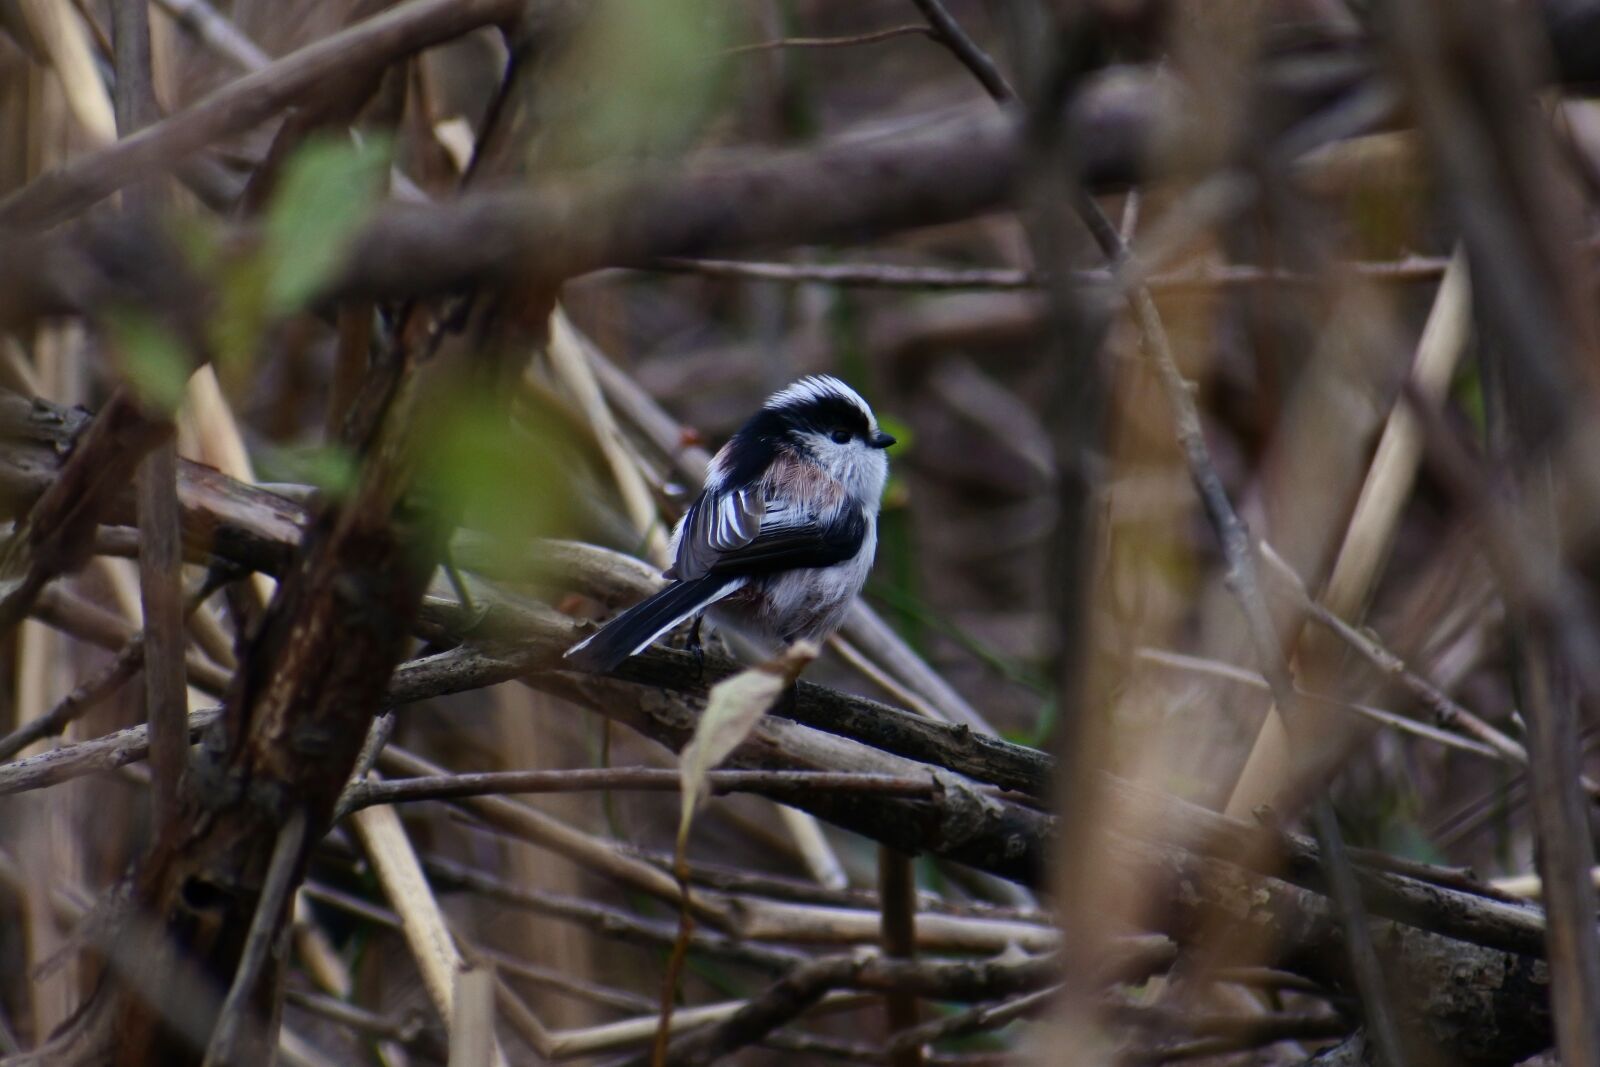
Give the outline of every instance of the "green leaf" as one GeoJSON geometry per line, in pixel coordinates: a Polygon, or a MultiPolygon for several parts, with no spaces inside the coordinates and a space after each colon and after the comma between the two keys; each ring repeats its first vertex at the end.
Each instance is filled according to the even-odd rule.
{"type": "Polygon", "coordinates": [[[106,320],[111,335],[121,355],[123,372],[146,406],[171,414],[181,405],[193,367],[183,345],[169,329],[148,314],[137,309],[123,308],[112,312],[106,320]]]}
{"type": "Polygon", "coordinates": [[[285,166],[283,175],[266,215],[261,256],[267,272],[264,281],[265,311],[278,317],[300,309],[335,272],[350,241],[374,209],[389,156],[387,141],[369,140],[359,145],[341,138],[310,140],[285,166]]]}
{"type": "Polygon", "coordinates": [[[336,444],[286,448],[265,448],[258,451],[257,456],[263,480],[305,483],[316,487],[332,499],[344,498],[355,486],[359,475],[359,464],[356,456],[348,449],[336,444]]]}
{"type": "Polygon", "coordinates": [[[522,545],[528,536],[571,536],[574,493],[570,485],[572,444],[564,427],[541,411],[525,413],[515,424],[505,415],[496,399],[476,389],[433,395],[414,431],[421,463],[414,496],[433,513],[486,533],[490,543],[506,546],[522,545]]]}
{"type": "Polygon", "coordinates": [[[558,109],[551,126],[562,140],[556,154],[586,161],[621,155],[668,159],[687,150],[711,115],[718,99],[727,95],[729,64],[717,56],[727,40],[730,20],[717,0],[600,0],[590,5],[584,25],[551,76],[551,87],[547,106],[558,109]],[[594,72],[604,70],[605,78],[597,81],[594,72]]]}

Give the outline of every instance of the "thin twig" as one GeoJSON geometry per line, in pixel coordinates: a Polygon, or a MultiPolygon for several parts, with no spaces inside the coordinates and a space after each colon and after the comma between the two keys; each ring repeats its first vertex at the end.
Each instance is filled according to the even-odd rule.
{"type": "MultiPolygon", "coordinates": [[[[451,888],[470,890],[498,902],[577,925],[615,939],[656,950],[672,945],[677,933],[676,925],[645,919],[597,902],[509,883],[494,876],[436,856],[423,857],[424,868],[433,880],[451,888]]],[[[736,963],[769,972],[782,972],[804,959],[794,950],[733,939],[720,934],[697,931],[690,942],[695,954],[736,963]]]]}
{"type": "Polygon", "coordinates": [[[558,968],[539,965],[481,945],[467,946],[464,954],[475,960],[479,959],[492,963],[499,973],[520,978],[537,987],[561,993],[578,1000],[634,1014],[652,1011],[654,1005],[648,998],[623,990],[584,980],[558,968]]]}
{"type": "MultiPolygon", "coordinates": [[[[821,284],[867,288],[928,290],[1031,290],[1046,287],[1049,278],[1037,271],[1012,268],[958,268],[872,263],[812,264],[713,259],[664,258],[647,268],[717,277],[796,284],[821,284]]],[[[1448,269],[1447,257],[1410,256],[1393,261],[1358,261],[1335,264],[1327,274],[1312,274],[1246,264],[1230,264],[1204,260],[1194,265],[1152,274],[1142,280],[1154,292],[1187,291],[1269,285],[1307,287],[1328,285],[1330,276],[1348,275],[1362,280],[1395,283],[1435,281],[1448,269]]],[[[1118,283],[1112,270],[1088,268],[1071,272],[1071,283],[1083,287],[1111,287],[1118,283]]]]}
{"type": "MultiPolygon", "coordinates": [[[[639,767],[467,773],[353,783],[344,810],[353,811],[379,804],[451,799],[476,796],[628,790],[676,792],[681,788],[682,778],[676,770],[639,767]]],[[[922,797],[940,794],[941,786],[931,777],[842,772],[721,770],[706,775],[712,793],[753,792],[776,796],[818,790],[879,795],[922,797]]]]}
{"type": "MultiPolygon", "coordinates": [[[[1312,598],[1296,571],[1264,540],[1259,545],[1270,573],[1278,578],[1282,586],[1294,594],[1300,607],[1380,670],[1400,683],[1432,713],[1440,726],[1458,730],[1490,748],[1509,761],[1525,768],[1529,759],[1525,747],[1468,710],[1426,679],[1409,668],[1402,659],[1369,634],[1350,625],[1312,598]]],[[[1600,785],[1585,783],[1592,795],[1600,795],[1600,785]]]]}
{"type": "Polygon", "coordinates": [[[1123,1005],[1114,1014],[1131,1026],[1153,1030],[1158,1035],[1165,1031],[1187,1034],[1190,1039],[1180,1042],[1163,1041],[1151,1046],[1139,1045],[1130,1050],[1120,1062],[1130,1067],[1138,1067],[1258,1048],[1284,1041],[1316,1041],[1342,1037],[1350,1032],[1351,1024],[1347,1019],[1332,1014],[1318,1015],[1273,1014],[1265,1015],[1213,1015],[1191,1016],[1140,1005],[1123,1005]]]}
{"type": "Polygon", "coordinates": [[[422,1010],[412,1010],[396,1015],[381,1014],[337,998],[303,989],[291,987],[285,991],[285,1001],[339,1025],[349,1027],[361,1033],[396,1041],[406,1046],[416,1041],[426,1026],[426,1016],[422,1010]]]}
{"type": "Polygon", "coordinates": [[[286,912],[287,900],[305,841],[307,818],[304,809],[296,808],[280,829],[235,976],[218,1016],[215,1029],[206,1050],[203,1067],[226,1067],[236,1061],[237,1045],[243,1025],[273,943],[285,934],[288,926],[281,921],[286,912]]]}
{"type": "Polygon", "coordinates": [[[828,37],[795,37],[770,40],[732,47],[719,52],[720,56],[729,57],[782,49],[821,49],[871,44],[906,36],[922,36],[938,40],[938,36],[929,27],[922,25],[900,25],[876,31],[850,36],[828,37]]]}
{"type": "MultiPolygon", "coordinates": [[[[1385,710],[1358,703],[1338,700],[1301,691],[1301,700],[1337,711],[1354,713],[1377,723],[1463,751],[1500,762],[1517,762],[1513,757],[1487,744],[1466,738],[1385,710]]],[[[1266,678],[1256,672],[1219,661],[1154,648],[1139,648],[1134,653],[1139,660],[1177,670],[1205,674],[1270,692],[1270,686],[1266,678]]]]}
{"type": "Polygon", "coordinates": [[[773,1030],[809,1010],[828,992],[848,983],[864,964],[853,957],[825,957],[804,963],[753,998],[730,1018],[711,1029],[684,1037],[673,1043],[667,1063],[687,1067],[709,1064],[732,1052],[755,1042],[773,1030]]]}
{"type": "MultiPolygon", "coordinates": [[[[148,728],[143,724],[106,735],[0,765],[0,796],[43,788],[92,773],[114,769],[145,759],[148,753],[148,728]]],[[[212,707],[189,714],[189,735],[191,740],[197,739],[201,731],[221,718],[222,708],[212,707]]]]}
{"type": "Polygon", "coordinates": [[[968,69],[996,102],[1007,103],[1017,96],[991,57],[975,43],[939,0],[913,0],[941,41],[968,69]]]}
{"type": "MultiPolygon", "coordinates": [[[[141,632],[135,634],[126,641],[113,659],[98,672],[80,683],[47,713],[24,724],[0,739],[0,760],[6,760],[38,740],[61,734],[69,725],[108,697],[140,670],[144,663],[145,643],[141,632]]],[[[190,598],[185,608],[185,615],[192,614],[215,590],[208,578],[190,598]]]]}
{"type": "MultiPolygon", "coordinates": [[[[182,589],[182,542],[176,486],[176,443],[170,439],[156,446],[143,460],[136,478],[140,527],[139,571],[144,623],[143,640],[143,669],[146,716],[150,725],[153,804],[158,826],[175,810],[188,759],[185,651],[187,646],[182,589]]],[[[134,0],[141,7],[146,0],[134,0]]]]}
{"type": "Polygon", "coordinates": [[[1044,1006],[1060,993],[1060,986],[1051,986],[995,1004],[981,1004],[921,1025],[895,1031],[884,1049],[891,1056],[904,1049],[915,1049],[948,1038],[995,1029],[1037,1008],[1044,1006]]]}
{"type": "Polygon", "coordinates": [[[258,70],[270,64],[271,58],[233,24],[203,0],[155,0],[181,27],[193,34],[216,53],[228,59],[242,70],[248,72],[258,70]]]}

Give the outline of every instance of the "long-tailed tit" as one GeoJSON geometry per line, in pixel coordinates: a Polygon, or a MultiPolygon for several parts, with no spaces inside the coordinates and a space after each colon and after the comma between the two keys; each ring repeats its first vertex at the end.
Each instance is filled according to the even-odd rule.
{"type": "Polygon", "coordinates": [[[854,390],[832,376],[809,376],[772,395],[711,460],[704,489],[677,526],[671,546],[675,562],[663,575],[672,581],[664,589],[626,611],[565,653],[572,664],[591,671],[608,672],[684,621],[710,610],[735,625],[787,644],[803,638],[820,641],[840,624],[869,572],[875,554],[879,503],[889,471],[885,449],[896,440],[879,428],[870,407],[854,390]]]}

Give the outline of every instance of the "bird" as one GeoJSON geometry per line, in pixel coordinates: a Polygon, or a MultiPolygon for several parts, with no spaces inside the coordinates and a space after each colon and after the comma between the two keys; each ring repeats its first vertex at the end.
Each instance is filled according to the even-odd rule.
{"type": "Polygon", "coordinates": [[[703,489],[673,531],[666,587],[618,616],[564,653],[567,663],[582,670],[606,674],[690,618],[696,622],[692,642],[697,644],[700,619],[710,608],[718,620],[786,646],[803,639],[819,642],[839,626],[866,580],[875,556],[879,507],[888,476],[887,450],[897,439],[881,429],[870,406],[853,388],[831,375],[809,375],[772,394],[711,459],[703,489]]]}

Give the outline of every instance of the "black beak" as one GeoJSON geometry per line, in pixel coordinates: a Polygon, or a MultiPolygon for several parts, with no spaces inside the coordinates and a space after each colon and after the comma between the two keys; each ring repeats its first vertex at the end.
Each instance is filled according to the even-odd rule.
{"type": "Polygon", "coordinates": [[[869,445],[874,448],[881,449],[888,448],[896,443],[896,438],[891,435],[880,430],[873,433],[868,440],[869,445]]]}

